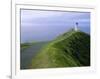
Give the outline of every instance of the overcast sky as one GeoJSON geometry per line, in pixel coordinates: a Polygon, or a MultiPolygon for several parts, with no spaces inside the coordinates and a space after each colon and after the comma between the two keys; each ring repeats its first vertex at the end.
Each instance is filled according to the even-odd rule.
{"type": "Polygon", "coordinates": [[[58,36],[59,34],[63,34],[63,33],[68,31],[69,29],[74,28],[76,22],[80,23],[79,24],[79,30],[81,30],[87,33],[90,33],[90,13],[86,12],[85,13],[81,12],[69,12],[53,11],[48,11],[32,10],[21,10],[21,43],[27,42],[38,41],[47,41],[52,40],[58,36]]]}

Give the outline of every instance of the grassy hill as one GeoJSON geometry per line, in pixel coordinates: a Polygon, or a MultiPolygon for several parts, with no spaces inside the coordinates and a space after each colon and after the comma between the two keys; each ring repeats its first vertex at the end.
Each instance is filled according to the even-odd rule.
{"type": "Polygon", "coordinates": [[[21,59],[20,62],[21,62],[20,67],[22,69],[29,69],[30,67],[31,61],[36,54],[47,44],[49,43],[45,41],[46,42],[37,42],[23,43],[21,44],[21,48],[20,53],[21,51],[20,56],[21,56],[20,59],[21,59]]]}
{"type": "Polygon", "coordinates": [[[90,36],[87,34],[83,32],[79,31],[75,31],[71,30],[71,31],[65,33],[59,36],[55,39],[52,41],[41,50],[32,60],[31,68],[48,68],[63,67],[71,67],[86,66],[90,66],[90,36]]]}

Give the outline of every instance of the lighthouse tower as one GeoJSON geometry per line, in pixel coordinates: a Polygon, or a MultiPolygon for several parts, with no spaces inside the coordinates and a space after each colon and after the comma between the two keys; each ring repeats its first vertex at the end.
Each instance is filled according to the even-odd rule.
{"type": "Polygon", "coordinates": [[[78,22],[76,22],[74,29],[76,31],[78,31],[78,22]]]}

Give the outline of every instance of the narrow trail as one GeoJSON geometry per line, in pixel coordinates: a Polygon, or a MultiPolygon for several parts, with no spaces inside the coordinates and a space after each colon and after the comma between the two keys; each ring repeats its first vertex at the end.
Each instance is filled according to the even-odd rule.
{"type": "Polygon", "coordinates": [[[42,47],[46,45],[46,43],[39,43],[35,44],[26,48],[23,50],[21,50],[21,69],[29,69],[29,67],[31,63],[32,58],[40,51],[42,47]]]}

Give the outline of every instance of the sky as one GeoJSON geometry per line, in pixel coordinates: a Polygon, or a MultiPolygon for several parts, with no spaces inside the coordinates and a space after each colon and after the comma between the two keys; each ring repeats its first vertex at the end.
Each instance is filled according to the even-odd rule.
{"type": "Polygon", "coordinates": [[[54,39],[61,34],[62,34],[68,31],[69,29],[74,28],[74,27],[77,21],[78,23],[78,29],[86,33],[90,34],[90,13],[88,12],[77,12],[61,11],[53,11],[39,10],[35,10],[21,9],[21,27],[20,25],[21,29],[21,43],[32,42],[36,41],[36,42],[40,41],[38,42],[43,41],[49,41],[54,39]]]}

